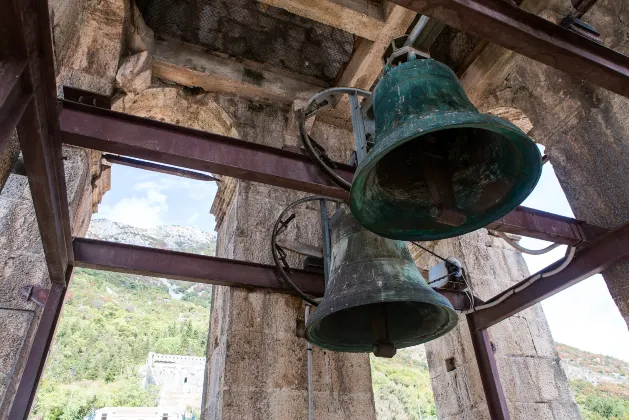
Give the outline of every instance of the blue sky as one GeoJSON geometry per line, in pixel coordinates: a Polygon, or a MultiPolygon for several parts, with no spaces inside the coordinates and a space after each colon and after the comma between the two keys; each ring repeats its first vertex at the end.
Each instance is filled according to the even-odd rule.
{"type": "MultiPolygon", "coordinates": [[[[161,225],[185,225],[208,231],[214,231],[215,222],[209,211],[217,189],[217,183],[193,180],[117,165],[112,168],[112,188],[104,197],[95,218],[105,218],[122,223],[144,228],[149,228],[161,225]]],[[[542,302],[554,340],[585,350],[616,357],[629,362],[629,334],[626,325],[613,301],[601,276],[596,275],[542,302]]],[[[545,164],[540,184],[523,204],[530,207],[572,217],[572,212],[550,164],[545,164]]],[[[563,257],[566,247],[561,247],[543,256],[524,256],[532,273],[563,257]]],[[[523,238],[521,245],[531,248],[543,248],[549,243],[529,238],[523,238]]]]}

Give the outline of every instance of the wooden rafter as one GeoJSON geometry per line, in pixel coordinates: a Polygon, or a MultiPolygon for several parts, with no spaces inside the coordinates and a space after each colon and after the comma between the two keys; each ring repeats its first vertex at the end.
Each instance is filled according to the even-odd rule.
{"type": "Polygon", "coordinates": [[[284,9],[291,13],[340,29],[363,38],[375,41],[382,30],[386,25],[382,6],[376,4],[367,0],[259,0],[264,4],[284,9]]]}

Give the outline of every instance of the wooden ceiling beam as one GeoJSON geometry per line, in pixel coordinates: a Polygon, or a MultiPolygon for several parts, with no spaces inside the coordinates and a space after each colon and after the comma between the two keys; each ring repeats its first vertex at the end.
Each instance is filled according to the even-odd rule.
{"type": "Polygon", "coordinates": [[[153,56],[153,75],[157,78],[184,86],[201,88],[206,91],[235,96],[248,99],[290,105],[297,99],[306,99],[325,88],[325,84],[320,81],[300,75],[291,75],[287,72],[277,69],[271,69],[256,63],[233,59],[200,51],[191,45],[172,41],[156,41],[153,56]]]}
{"type": "Polygon", "coordinates": [[[258,0],[263,4],[280,8],[297,15],[337,28],[365,39],[375,41],[382,30],[386,25],[382,6],[367,0],[258,0]]]}

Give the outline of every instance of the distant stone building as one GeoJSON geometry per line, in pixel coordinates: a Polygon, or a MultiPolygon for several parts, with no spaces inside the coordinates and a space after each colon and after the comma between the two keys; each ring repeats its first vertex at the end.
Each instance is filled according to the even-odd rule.
{"type": "Polygon", "coordinates": [[[182,418],[182,414],[175,409],[171,408],[157,407],[107,407],[94,411],[94,414],[88,417],[89,420],[178,420],[182,418]]]}
{"type": "Polygon", "coordinates": [[[160,387],[158,407],[173,407],[183,413],[189,407],[200,410],[202,398],[205,364],[205,357],[158,354],[150,351],[147,359],[145,381],[145,386],[155,385],[160,387]]]}

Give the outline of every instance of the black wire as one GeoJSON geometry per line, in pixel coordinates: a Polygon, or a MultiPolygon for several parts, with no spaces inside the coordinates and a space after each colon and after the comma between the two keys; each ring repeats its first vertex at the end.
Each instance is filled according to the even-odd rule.
{"type": "Polygon", "coordinates": [[[431,284],[437,282],[450,276],[450,274],[448,274],[446,275],[431,281],[427,282],[427,284],[431,284]]]}
{"type": "Polygon", "coordinates": [[[412,244],[424,250],[434,256],[444,261],[444,262],[448,262],[447,259],[444,258],[438,255],[432,251],[421,245],[416,242],[412,241],[411,242],[412,244]]]}

